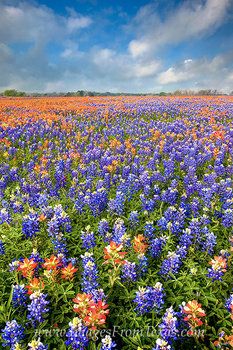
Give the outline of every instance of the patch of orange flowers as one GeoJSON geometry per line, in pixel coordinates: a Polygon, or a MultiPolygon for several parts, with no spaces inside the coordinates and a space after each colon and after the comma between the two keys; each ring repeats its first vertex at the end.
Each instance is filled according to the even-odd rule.
{"type": "Polygon", "coordinates": [[[104,302],[100,300],[96,302],[95,302],[90,294],[83,293],[81,294],[77,294],[75,298],[73,300],[75,304],[73,309],[79,316],[82,320],[85,325],[90,329],[95,330],[99,326],[105,325],[107,316],[109,313],[108,305],[104,302]]]}
{"type": "Polygon", "coordinates": [[[125,262],[124,258],[127,253],[128,252],[122,252],[123,246],[123,244],[117,244],[114,242],[112,240],[108,246],[104,248],[104,259],[107,261],[104,263],[111,263],[119,265],[125,264],[125,262]]]}
{"type": "Polygon", "coordinates": [[[186,315],[184,318],[184,319],[189,325],[191,329],[191,331],[192,333],[192,329],[193,329],[203,324],[202,318],[206,316],[206,314],[204,310],[202,309],[202,305],[195,300],[191,300],[193,301],[190,301],[183,306],[182,312],[186,315]]]}

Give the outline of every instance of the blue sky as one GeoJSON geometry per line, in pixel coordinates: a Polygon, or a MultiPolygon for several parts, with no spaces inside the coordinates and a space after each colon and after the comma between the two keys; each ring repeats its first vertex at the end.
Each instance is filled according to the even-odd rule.
{"type": "Polygon", "coordinates": [[[87,90],[121,92],[147,92],[170,91],[177,89],[197,89],[213,88],[225,92],[233,91],[233,0],[162,0],[152,1],[136,0],[132,1],[120,0],[32,0],[0,0],[0,90],[11,88],[27,91],[38,91],[42,92],[87,90]]]}

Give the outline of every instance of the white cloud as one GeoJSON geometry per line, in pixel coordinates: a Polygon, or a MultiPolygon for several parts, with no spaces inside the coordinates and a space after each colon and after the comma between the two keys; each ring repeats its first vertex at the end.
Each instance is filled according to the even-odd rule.
{"type": "Polygon", "coordinates": [[[84,16],[76,15],[76,17],[71,17],[67,19],[67,28],[69,32],[73,32],[79,29],[82,29],[88,27],[92,22],[92,20],[88,17],[84,16]]]}
{"type": "Polygon", "coordinates": [[[232,0],[209,0],[203,1],[197,0],[185,2],[177,9],[169,13],[164,20],[160,19],[156,11],[156,7],[152,5],[147,5],[140,9],[137,14],[132,23],[133,30],[138,32],[138,38],[131,41],[128,48],[133,57],[141,56],[143,55],[152,53],[165,45],[171,44],[173,45],[195,37],[199,37],[211,33],[222,24],[222,23],[226,18],[228,7],[232,0]]]}
{"type": "Polygon", "coordinates": [[[160,56],[160,49],[169,44],[175,44],[196,36],[205,35],[216,28],[221,24],[230,0],[199,0],[186,2],[168,15],[162,20],[158,17],[153,4],[142,7],[133,21],[134,37],[128,44],[128,49],[119,52],[116,44],[111,47],[91,46],[83,51],[82,41],[89,40],[89,44],[93,43],[91,35],[96,35],[85,30],[92,25],[92,18],[77,13],[73,10],[67,8],[67,15],[60,16],[46,6],[38,5],[34,2],[24,2],[20,0],[0,0],[0,91],[10,87],[28,91],[63,91],[85,89],[91,90],[106,91],[154,92],[163,90],[167,91],[178,88],[195,86],[197,88],[222,88],[233,90],[233,53],[218,55],[212,58],[203,58],[197,59],[191,56],[176,64],[166,67],[160,56]],[[58,43],[60,47],[58,51],[52,52],[54,42],[58,43]],[[22,45],[25,49],[19,50],[14,48],[14,44],[22,45]]]}
{"type": "Polygon", "coordinates": [[[233,75],[233,68],[232,64],[233,60],[233,51],[227,53],[218,55],[210,59],[205,58],[195,59],[187,59],[174,66],[170,67],[166,70],[160,73],[157,78],[158,83],[167,86],[172,86],[172,84],[179,84],[180,88],[184,84],[189,87],[193,87],[194,84],[197,89],[208,88],[223,90],[225,91],[233,89],[231,78],[233,75]]]}
{"type": "Polygon", "coordinates": [[[168,84],[175,83],[188,80],[190,77],[191,76],[186,73],[188,72],[180,71],[176,70],[174,67],[170,67],[164,72],[160,73],[158,79],[159,83],[164,85],[168,84]]]}
{"type": "Polygon", "coordinates": [[[30,42],[34,43],[41,42],[45,43],[53,40],[65,40],[72,33],[80,29],[88,27],[92,22],[91,18],[79,14],[73,11],[72,14],[68,14],[68,16],[60,16],[46,6],[39,6],[25,2],[21,2],[17,5],[8,5],[3,3],[0,4],[0,42],[8,44],[18,42],[25,43],[30,42]]]}

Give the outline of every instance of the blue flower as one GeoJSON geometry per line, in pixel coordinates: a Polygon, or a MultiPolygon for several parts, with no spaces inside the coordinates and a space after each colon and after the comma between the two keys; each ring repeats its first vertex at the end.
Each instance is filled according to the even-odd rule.
{"type": "Polygon", "coordinates": [[[135,282],[137,280],[136,263],[132,262],[130,262],[126,260],[125,263],[122,268],[122,272],[121,277],[123,281],[126,281],[131,282],[129,281],[135,282]]]}
{"type": "Polygon", "coordinates": [[[26,302],[28,299],[27,290],[24,285],[21,285],[17,284],[13,286],[12,302],[14,307],[26,306],[26,302]]]}
{"type": "Polygon", "coordinates": [[[14,346],[15,345],[21,341],[24,337],[24,328],[20,325],[18,324],[16,320],[12,320],[7,322],[5,327],[2,331],[2,337],[3,343],[1,344],[5,347],[6,346],[8,346],[13,350],[14,346]]]}
{"type": "Polygon", "coordinates": [[[37,291],[30,295],[30,297],[31,303],[27,306],[28,312],[29,310],[28,319],[32,321],[33,325],[36,325],[37,322],[41,324],[44,320],[44,316],[49,310],[50,309],[46,306],[50,303],[46,299],[47,295],[39,291],[37,291]]]}
{"type": "Polygon", "coordinates": [[[172,350],[175,349],[171,347],[166,340],[159,338],[156,341],[156,347],[151,350],[172,350]]]}
{"type": "Polygon", "coordinates": [[[165,245],[166,241],[167,240],[163,237],[159,238],[155,238],[150,241],[149,250],[149,254],[154,258],[159,257],[161,255],[163,246],[165,245]]]}
{"type": "Polygon", "coordinates": [[[164,303],[164,293],[162,284],[159,282],[157,282],[154,287],[140,287],[138,291],[136,293],[136,297],[133,301],[136,305],[136,309],[135,307],[136,312],[140,315],[153,311],[158,312],[161,308],[164,303]]]}
{"type": "Polygon", "coordinates": [[[98,232],[103,238],[105,242],[109,242],[111,239],[111,235],[109,231],[110,230],[108,221],[105,219],[103,219],[99,221],[98,228],[98,232]]]}
{"type": "Polygon", "coordinates": [[[137,211],[132,211],[131,213],[130,211],[129,220],[130,224],[132,228],[134,228],[138,226],[139,222],[139,215],[137,211]]]}
{"type": "Polygon", "coordinates": [[[83,271],[82,274],[82,291],[88,294],[92,294],[95,293],[99,286],[98,281],[98,273],[97,266],[94,259],[93,254],[89,252],[86,252],[85,254],[81,256],[82,260],[83,271]]]}
{"type": "Polygon", "coordinates": [[[48,345],[44,345],[40,340],[40,339],[36,340],[32,340],[29,344],[28,342],[28,350],[46,350],[48,349],[48,345]]]}
{"type": "Polygon", "coordinates": [[[39,231],[39,226],[38,215],[35,213],[30,213],[30,214],[26,216],[23,218],[22,227],[22,232],[26,237],[27,238],[32,238],[36,236],[36,235],[39,231]]]}
{"type": "Polygon", "coordinates": [[[86,231],[82,231],[81,233],[82,245],[84,249],[88,250],[95,247],[96,243],[95,244],[95,239],[94,232],[90,231],[90,226],[88,226],[87,228],[86,226],[86,231]]]}
{"type": "Polygon", "coordinates": [[[89,342],[88,337],[88,328],[82,324],[82,321],[77,317],[75,317],[69,324],[70,327],[67,332],[66,335],[67,340],[65,342],[67,346],[71,346],[73,350],[83,350],[87,347],[89,342]]]}
{"type": "Polygon", "coordinates": [[[111,350],[116,347],[117,344],[113,341],[110,335],[106,335],[101,341],[101,346],[100,350],[111,350]]]}
{"type": "Polygon", "coordinates": [[[225,304],[226,307],[229,312],[233,315],[233,294],[231,294],[229,298],[227,300],[225,304]]]}
{"type": "Polygon", "coordinates": [[[0,255],[4,255],[5,254],[5,250],[4,243],[3,244],[2,240],[0,240],[0,255]]]}
{"type": "Polygon", "coordinates": [[[161,338],[165,340],[166,340],[170,345],[172,341],[177,339],[178,328],[177,313],[175,312],[174,311],[172,307],[171,307],[167,309],[166,312],[162,318],[162,323],[159,325],[160,333],[161,338]]]}
{"type": "Polygon", "coordinates": [[[148,259],[145,254],[140,254],[139,253],[138,258],[137,273],[140,277],[146,274],[148,270],[148,259]]]}

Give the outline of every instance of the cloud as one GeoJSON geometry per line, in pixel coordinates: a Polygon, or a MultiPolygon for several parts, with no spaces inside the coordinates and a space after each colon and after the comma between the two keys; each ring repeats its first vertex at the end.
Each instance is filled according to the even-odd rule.
{"type": "Polygon", "coordinates": [[[16,43],[25,43],[29,42],[36,43],[39,41],[45,43],[56,40],[65,40],[72,33],[78,30],[88,27],[92,22],[91,18],[87,16],[83,16],[75,12],[74,11],[66,16],[59,15],[49,8],[45,6],[40,6],[32,3],[24,2],[20,2],[16,5],[9,5],[4,2],[0,4],[0,42],[5,44],[16,43]]]}
{"type": "Polygon", "coordinates": [[[138,32],[138,38],[132,40],[129,44],[128,48],[133,57],[145,55],[153,52],[166,45],[174,45],[192,38],[198,37],[210,34],[218,28],[226,18],[227,12],[232,0],[208,0],[204,1],[196,0],[195,2],[187,1],[175,10],[171,10],[164,20],[161,20],[156,10],[157,9],[154,4],[147,5],[141,8],[133,20],[131,24],[133,30],[138,32]]]}
{"type": "MultiPolygon", "coordinates": [[[[179,62],[167,65],[159,49],[182,42],[192,37],[207,35],[221,24],[230,0],[212,0],[189,2],[185,2],[177,8],[164,12],[164,16],[159,16],[154,3],[142,7],[128,26],[134,31],[127,37],[121,38],[121,29],[113,31],[115,36],[110,42],[112,33],[104,32],[104,39],[99,38],[101,31],[96,33],[92,28],[96,28],[100,17],[91,18],[68,8],[65,14],[60,15],[48,7],[32,2],[28,2],[20,0],[0,0],[0,91],[10,87],[26,91],[75,91],[80,89],[102,91],[154,92],[163,90],[167,91],[179,88],[203,88],[207,87],[233,90],[233,52],[217,55],[211,58],[202,57],[197,59],[192,53],[179,62]],[[107,37],[109,41],[109,48],[105,41],[107,37]]],[[[103,16],[102,29],[107,18],[103,16]]]]}
{"type": "Polygon", "coordinates": [[[194,88],[194,84],[197,89],[208,88],[215,88],[224,91],[228,91],[233,89],[231,78],[233,75],[233,51],[229,51],[229,52],[222,54],[217,55],[211,59],[206,58],[192,59],[187,59],[181,62],[176,65],[170,67],[164,71],[160,72],[157,78],[157,83],[164,85],[172,86],[172,84],[177,84],[194,88]]]}

